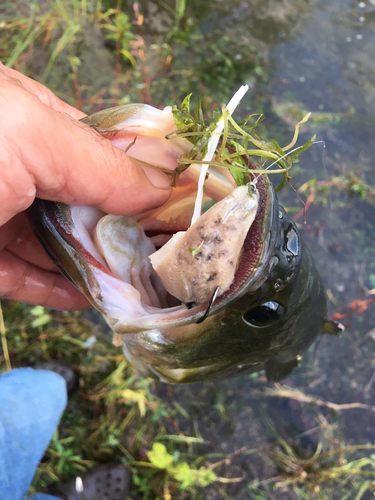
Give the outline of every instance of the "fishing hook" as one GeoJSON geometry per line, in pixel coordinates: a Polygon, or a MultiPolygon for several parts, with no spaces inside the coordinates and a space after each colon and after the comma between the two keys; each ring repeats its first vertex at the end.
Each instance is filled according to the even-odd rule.
{"type": "Polygon", "coordinates": [[[201,323],[205,320],[208,315],[210,311],[213,306],[214,302],[215,301],[219,290],[219,286],[217,287],[216,287],[211,298],[208,306],[205,312],[201,318],[196,322],[196,324],[200,324],[201,323]]]}

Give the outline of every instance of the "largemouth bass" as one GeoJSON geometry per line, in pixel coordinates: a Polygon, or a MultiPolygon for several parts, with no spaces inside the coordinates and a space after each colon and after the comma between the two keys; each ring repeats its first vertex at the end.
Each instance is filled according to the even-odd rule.
{"type": "MultiPolygon", "coordinates": [[[[90,301],[105,317],[122,342],[125,356],[142,374],[170,383],[188,383],[266,370],[269,379],[278,380],[284,377],[297,365],[300,356],[324,329],[333,333],[337,328],[326,320],[326,300],[323,286],[309,251],[302,241],[296,226],[279,204],[273,187],[266,175],[253,176],[253,183],[239,188],[225,169],[213,168],[205,183],[204,205],[212,207],[189,229],[194,206],[199,167],[193,165],[182,173],[169,201],[161,207],[132,217],[106,214],[92,207],[70,206],[37,199],[27,212],[36,234],[59,269],[90,301]]],[[[176,169],[178,159],[192,148],[191,143],[182,138],[166,139],[176,128],[171,109],[158,110],[146,105],[134,104],[100,112],[82,120],[116,145],[141,162],[171,170],[176,169]]],[[[249,161],[249,169],[258,168],[249,161]]]]}

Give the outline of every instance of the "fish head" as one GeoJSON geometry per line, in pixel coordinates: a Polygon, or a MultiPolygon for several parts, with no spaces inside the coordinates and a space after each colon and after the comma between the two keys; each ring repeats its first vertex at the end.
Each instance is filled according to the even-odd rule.
{"type": "MultiPolygon", "coordinates": [[[[28,211],[28,216],[36,234],[53,260],[62,272],[104,316],[111,327],[121,338],[126,358],[141,372],[171,383],[186,383],[256,371],[265,367],[271,359],[282,365],[294,360],[316,337],[326,312],[324,290],[309,253],[302,243],[297,227],[279,205],[273,186],[266,175],[252,175],[252,184],[238,189],[227,169],[214,167],[205,181],[203,209],[210,207],[189,230],[195,202],[200,166],[192,165],[181,174],[169,200],[161,207],[133,216],[122,216],[107,214],[93,207],[72,206],[37,199],[28,211]],[[183,239],[168,255],[158,276],[151,264],[149,256],[170,244],[170,238],[182,231],[183,239]],[[237,234],[245,218],[249,223],[240,239],[233,239],[232,234],[237,234]],[[184,292],[169,292],[177,279],[178,285],[185,282],[184,292]],[[228,278],[225,266],[234,268],[228,278]],[[164,287],[164,277],[174,274],[164,287]]],[[[165,171],[175,171],[179,157],[187,154],[192,146],[190,142],[173,134],[176,128],[171,108],[159,110],[146,105],[127,105],[97,113],[82,120],[148,168],[159,168],[165,171]]],[[[249,172],[258,167],[249,159],[249,172]]]]}

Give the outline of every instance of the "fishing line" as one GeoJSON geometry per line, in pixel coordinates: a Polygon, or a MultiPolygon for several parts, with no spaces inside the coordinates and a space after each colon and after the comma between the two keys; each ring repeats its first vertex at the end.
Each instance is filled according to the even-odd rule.
{"type": "MultiPolygon", "coordinates": [[[[321,153],[321,161],[326,179],[327,182],[329,182],[329,176],[325,158],[326,158],[326,145],[325,141],[317,141],[318,143],[322,143],[323,145],[323,149],[321,153]]],[[[342,234],[338,229],[336,225],[332,226],[331,224],[328,229],[333,232],[341,242],[342,238],[342,234]]],[[[329,212],[332,213],[332,191],[330,188],[327,193],[327,200],[328,204],[329,212]]]]}
{"type": "MultiPolygon", "coordinates": [[[[328,169],[327,168],[325,159],[326,153],[325,148],[326,150],[326,145],[325,141],[316,141],[316,143],[322,143],[323,145],[323,149],[321,153],[321,160],[324,171],[325,172],[326,180],[329,181],[328,169]]],[[[328,199],[329,209],[332,210],[332,205],[331,190],[329,190],[328,193],[328,199]]]]}
{"type": "MultiPolygon", "coordinates": [[[[276,164],[281,160],[301,148],[297,147],[287,153],[273,162],[266,168],[263,170],[267,170],[269,169],[276,164]]],[[[290,176],[288,179],[291,186],[294,191],[301,202],[303,206],[304,220],[305,225],[306,223],[306,203],[304,202],[303,201],[299,195],[298,190],[296,190],[293,186],[290,181],[290,176]]],[[[265,175],[262,173],[256,176],[254,180],[252,180],[250,184],[252,192],[254,192],[256,188],[258,178],[262,175],[265,175]]],[[[319,144],[323,144],[323,148],[327,147],[326,146],[324,141],[320,140],[321,141],[314,141],[311,145],[319,144]]],[[[324,161],[322,155],[322,162],[325,169],[324,161]]],[[[326,174],[328,178],[327,170],[326,174]]]]}
{"type": "MultiPolygon", "coordinates": [[[[280,157],[272,163],[266,168],[263,170],[267,170],[269,169],[280,161],[299,149],[300,149],[301,146],[300,146],[296,148],[295,148],[284,155],[280,157]]],[[[264,175],[265,174],[261,173],[257,175],[254,180],[252,180],[250,184],[255,187],[256,187],[257,182],[258,178],[262,175],[264,175]]],[[[313,145],[322,143],[323,144],[323,148],[325,148],[325,142],[323,141],[315,141],[311,144],[313,145]]],[[[323,161],[323,165],[324,167],[324,163],[323,161]]]]}

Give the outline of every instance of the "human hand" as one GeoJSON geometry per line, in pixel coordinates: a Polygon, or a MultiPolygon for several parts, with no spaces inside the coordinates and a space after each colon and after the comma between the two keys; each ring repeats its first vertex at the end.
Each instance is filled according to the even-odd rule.
{"type": "Polygon", "coordinates": [[[129,215],[138,213],[162,204],[170,195],[170,182],[166,175],[158,171],[141,167],[124,153],[79,120],[84,114],[60,100],[48,88],[11,69],[0,64],[0,295],[15,300],[61,309],[73,310],[91,306],[86,298],[62,276],[52,263],[33,234],[25,216],[21,212],[31,205],[35,197],[69,204],[94,206],[108,213],[129,215]]]}

